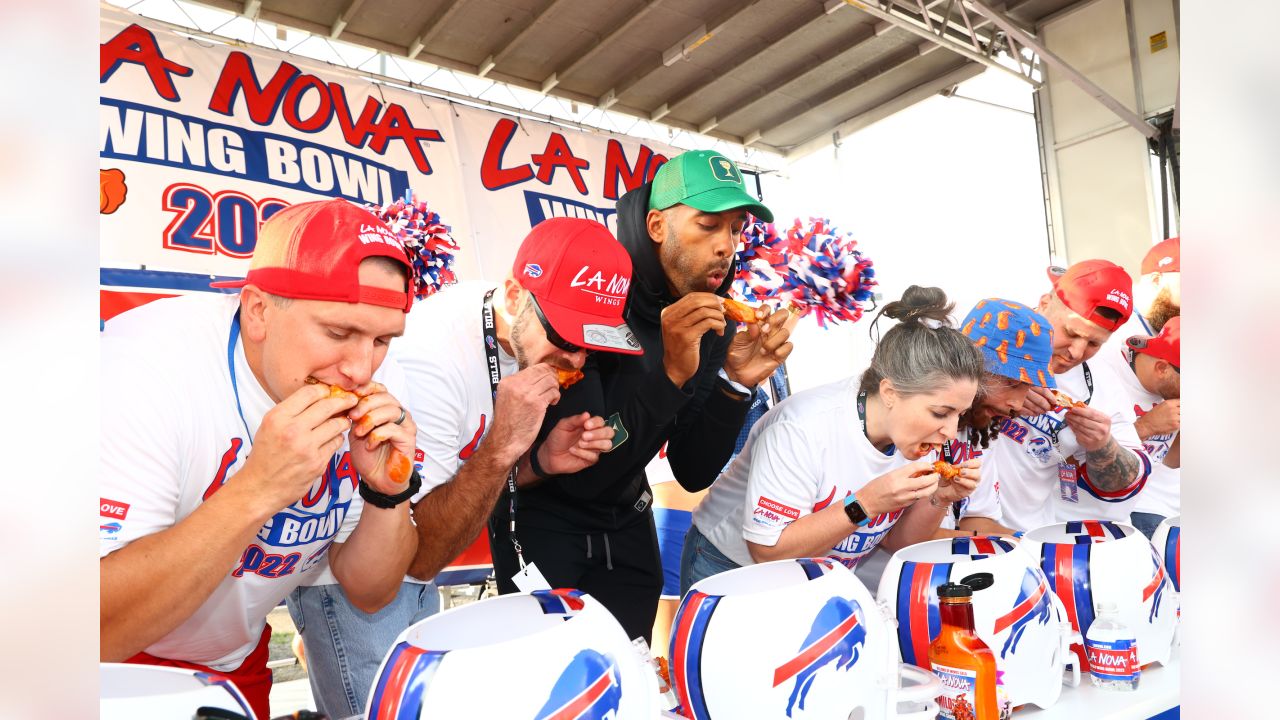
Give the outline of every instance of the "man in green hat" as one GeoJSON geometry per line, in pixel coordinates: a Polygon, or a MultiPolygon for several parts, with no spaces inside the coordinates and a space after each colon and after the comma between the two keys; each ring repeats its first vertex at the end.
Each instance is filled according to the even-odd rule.
{"type": "MultiPolygon", "coordinates": [[[[564,391],[544,420],[543,435],[560,419],[586,411],[605,418],[614,429],[614,447],[592,467],[574,474],[545,476],[538,484],[518,489],[515,523],[523,560],[534,565],[551,587],[576,587],[603,602],[631,637],[650,637],[663,580],[645,467],[666,441],[668,461],[678,482],[691,493],[709,487],[730,457],[757,384],[767,378],[790,353],[788,313],[781,311],[741,331],[725,318],[723,303],[734,278],[736,254],[749,213],[772,222],[772,212],[746,191],[737,165],[716,151],[690,151],[675,157],[659,170],[652,181],[633,190],[618,200],[618,238],[633,260],[633,277],[624,318],[644,349],[643,355],[595,354],[583,366],[584,379],[564,391]]],[[[515,592],[514,576],[521,568],[510,531],[510,503],[500,500],[490,523],[491,548],[500,591],[515,592]]]]}

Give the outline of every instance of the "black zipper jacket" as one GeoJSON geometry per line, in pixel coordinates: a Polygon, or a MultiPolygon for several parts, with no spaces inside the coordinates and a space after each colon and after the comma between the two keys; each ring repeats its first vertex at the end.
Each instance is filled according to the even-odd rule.
{"type": "MultiPolygon", "coordinates": [[[[565,391],[558,404],[550,408],[534,450],[558,420],[586,411],[609,420],[617,413],[615,447],[591,467],[572,475],[550,476],[535,486],[518,491],[517,523],[554,530],[596,532],[624,528],[647,518],[646,504],[641,498],[648,489],[644,468],[667,441],[667,458],[679,483],[692,493],[709,487],[729,459],[751,403],[751,397],[737,392],[718,375],[736,328],[729,322],[722,337],[711,331],[702,337],[698,370],[683,388],[674,385],[664,371],[660,312],[678,299],[670,293],[663,269],[645,223],[651,184],[646,184],[624,195],[617,203],[619,240],[633,259],[633,278],[624,317],[645,350],[643,356],[601,352],[590,355],[583,369],[585,378],[565,391]]],[[[726,296],[733,280],[733,267],[716,294],[726,296]]],[[[507,503],[498,502],[498,515],[505,516],[507,503]]]]}

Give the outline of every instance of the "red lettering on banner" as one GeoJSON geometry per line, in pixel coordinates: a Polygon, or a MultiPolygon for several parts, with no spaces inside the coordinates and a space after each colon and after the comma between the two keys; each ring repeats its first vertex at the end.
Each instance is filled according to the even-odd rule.
{"type": "Polygon", "coordinates": [[[126,519],[127,514],[130,504],[104,498],[100,498],[100,515],[103,517],[109,517],[121,520],[126,519]]]}
{"type": "Polygon", "coordinates": [[[439,130],[414,127],[405,109],[394,102],[385,106],[373,97],[368,97],[358,119],[353,118],[342,86],[336,83],[325,83],[312,75],[303,75],[298,68],[283,61],[266,85],[260,87],[250,57],[240,51],[229,55],[216,84],[208,106],[210,110],[231,117],[237,96],[242,96],[251,119],[261,126],[272,122],[284,101],[283,119],[291,127],[302,132],[315,132],[327,125],[336,113],[346,143],[356,148],[368,147],[378,154],[384,154],[391,140],[403,142],[417,169],[424,174],[432,174],[432,169],[423,147],[422,142],[444,142],[439,130]],[[316,90],[320,103],[310,117],[300,118],[298,104],[307,90],[316,90]]]}
{"type": "Polygon", "coordinates": [[[622,181],[624,192],[633,190],[645,182],[652,180],[658,169],[669,160],[666,156],[652,151],[648,146],[641,144],[634,167],[628,164],[624,148],[618,140],[610,139],[606,149],[603,193],[605,198],[615,200],[619,197],[618,180],[622,181]]]}
{"type": "Polygon", "coordinates": [[[588,195],[587,187],[580,172],[590,167],[589,161],[575,156],[569,146],[567,141],[561,133],[553,132],[549,137],[543,153],[531,157],[532,162],[538,166],[537,179],[545,185],[550,185],[553,181],[556,169],[563,167],[568,171],[576,189],[583,195],[588,195]]]}
{"type": "Polygon", "coordinates": [[[480,175],[483,186],[490,191],[500,189],[529,180],[534,176],[532,169],[526,164],[510,168],[502,168],[502,162],[506,149],[513,137],[518,126],[516,122],[508,118],[502,118],[494,126],[483,156],[480,175]]]}
{"type": "Polygon", "coordinates": [[[140,65],[145,69],[156,92],[164,99],[175,102],[181,99],[172,79],[173,73],[185,78],[193,74],[191,68],[165,58],[160,51],[155,36],[149,31],[136,24],[131,24],[110,40],[100,45],[100,83],[106,82],[123,63],[132,63],[140,65]]]}

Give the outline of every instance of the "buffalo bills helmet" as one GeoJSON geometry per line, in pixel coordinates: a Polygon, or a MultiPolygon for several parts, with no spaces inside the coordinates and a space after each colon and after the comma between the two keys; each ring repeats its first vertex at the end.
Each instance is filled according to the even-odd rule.
{"type": "Polygon", "coordinates": [[[799,719],[932,720],[936,715],[940,683],[933,675],[899,664],[894,651],[891,625],[864,585],[844,566],[828,559],[798,559],[755,564],[712,576],[695,584],[684,597],[673,624],[670,657],[672,683],[682,716],[694,720],[774,720],[799,719]],[[899,678],[914,681],[914,687],[904,688],[899,678]]]}
{"type": "Polygon", "coordinates": [[[964,537],[929,541],[903,548],[894,554],[881,578],[877,597],[887,603],[897,621],[896,641],[903,661],[930,670],[928,651],[931,641],[942,628],[936,588],[943,583],[959,582],[976,573],[990,573],[993,583],[974,592],[972,600],[976,633],[993,651],[1000,674],[999,701],[1013,707],[1030,703],[1045,709],[1058,701],[1064,681],[1064,670],[1071,669],[1070,682],[1079,683],[1079,671],[1071,662],[1072,631],[1063,607],[1052,592],[1041,569],[1023,553],[1017,551],[1014,540],[994,537],[964,537]]]}
{"type": "Polygon", "coordinates": [[[624,630],[604,606],[581,591],[560,589],[504,595],[456,607],[415,624],[400,634],[385,658],[371,686],[366,715],[370,720],[412,720],[441,717],[471,717],[482,707],[484,716],[526,720],[650,720],[660,713],[657,677],[652,667],[627,638],[624,630]],[[494,678],[501,678],[502,692],[494,692],[494,678]]]}
{"type": "Polygon", "coordinates": [[[252,720],[256,718],[247,701],[236,686],[226,676],[189,669],[135,664],[101,663],[100,668],[100,719],[105,720],[169,720],[173,718],[238,718],[252,720]]]}
{"type": "Polygon", "coordinates": [[[1118,522],[1085,520],[1055,523],[1030,532],[1021,540],[1021,547],[1042,569],[1052,589],[1062,601],[1073,627],[1083,636],[1094,620],[1096,608],[1103,602],[1115,602],[1121,622],[1135,632],[1140,665],[1168,662],[1177,621],[1179,600],[1161,554],[1153,544],[1132,526],[1118,522]]]}

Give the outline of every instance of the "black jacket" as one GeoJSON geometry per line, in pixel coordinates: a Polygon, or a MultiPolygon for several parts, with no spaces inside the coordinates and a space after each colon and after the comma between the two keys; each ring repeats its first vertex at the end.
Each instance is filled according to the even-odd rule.
{"type": "MultiPolygon", "coordinates": [[[[689,492],[708,488],[729,459],[752,399],[735,391],[718,376],[736,327],[730,322],[722,337],[710,331],[702,338],[699,369],[683,388],[676,387],[665,373],[660,315],[663,308],[675,302],[645,222],[651,185],[646,183],[618,200],[618,238],[631,256],[634,274],[624,317],[645,350],[643,356],[601,352],[590,355],[583,370],[585,378],[565,391],[558,404],[550,408],[534,451],[556,421],[586,410],[607,420],[617,413],[628,437],[591,467],[576,474],[549,477],[536,486],[519,490],[517,523],[572,532],[612,531],[648,518],[640,499],[648,488],[644,468],[667,441],[667,458],[678,481],[689,492]]],[[[726,295],[733,279],[733,269],[716,293],[726,295]]],[[[506,502],[498,502],[499,515],[506,516],[506,502]]]]}

